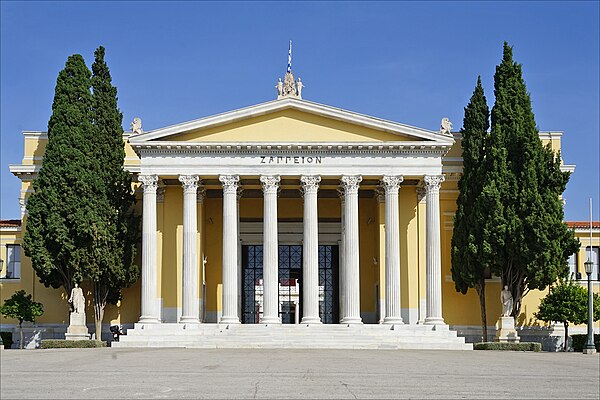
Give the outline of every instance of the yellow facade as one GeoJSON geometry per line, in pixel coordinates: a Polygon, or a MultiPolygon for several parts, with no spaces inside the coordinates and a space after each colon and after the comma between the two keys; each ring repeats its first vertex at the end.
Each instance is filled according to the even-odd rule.
{"type": "MultiPolygon", "coordinates": [[[[247,143],[320,144],[341,143],[376,149],[379,144],[409,144],[417,139],[409,134],[401,135],[361,124],[358,117],[355,123],[293,109],[285,109],[246,118],[216,123],[163,137],[166,146],[185,146],[190,143],[207,145],[216,144],[236,146],[247,143]]],[[[426,206],[420,194],[422,176],[406,175],[399,194],[400,249],[400,287],[403,316],[413,323],[422,322],[425,316],[426,267],[426,206]]],[[[183,194],[176,174],[164,175],[157,203],[157,233],[158,281],[156,297],[161,299],[162,319],[175,322],[182,306],[183,194]]],[[[377,194],[377,176],[364,176],[359,199],[360,309],[365,323],[377,323],[381,318],[381,305],[385,303],[385,209],[377,194]]],[[[451,240],[462,159],[459,135],[454,135],[454,142],[442,160],[445,179],[440,191],[440,224],[442,279],[442,314],[446,323],[453,327],[477,327],[481,324],[479,302],[474,289],[464,295],[456,292],[451,276],[451,240]]],[[[216,175],[201,176],[207,194],[198,205],[198,275],[199,299],[205,321],[214,321],[222,310],[223,198],[209,195],[222,190],[216,175]]],[[[0,303],[22,288],[33,295],[35,300],[44,304],[45,314],[36,320],[38,324],[59,325],[68,323],[68,307],[64,290],[45,288],[35,277],[29,259],[22,254],[20,279],[0,279],[0,303]]],[[[22,181],[21,198],[26,200],[32,190],[31,185],[41,163],[47,139],[42,132],[25,132],[23,163],[12,170],[22,181]]],[[[139,281],[130,288],[125,289],[123,299],[117,306],[107,306],[104,322],[108,324],[132,324],[139,320],[141,309],[141,285],[139,281]]],[[[278,217],[280,222],[301,222],[303,217],[303,199],[299,196],[278,198],[278,217]]],[[[259,222],[263,217],[263,201],[261,196],[242,196],[239,205],[239,218],[242,223],[259,222]]],[[[501,283],[498,278],[488,280],[486,292],[488,323],[493,325],[501,313],[500,295],[501,283]]],[[[340,222],[342,201],[336,196],[318,198],[318,221],[340,222]]],[[[535,291],[526,296],[517,323],[524,326],[539,325],[533,315],[544,293],[535,291]]],[[[0,258],[6,259],[6,243],[20,244],[26,223],[25,216],[21,229],[0,229],[2,244],[0,258]]],[[[125,135],[126,154],[125,167],[134,173],[139,170],[141,163],[138,155],[125,135]]],[[[555,150],[560,150],[561,134],[544,132],[540,137],[555,150]]],[[[245,175],[244,190],[258,192],[260,188],[257,175],[245,175]]],[[[579,271],[583,271],[584,249],[588,242],[585,230],[579,229],[577,233],[583,245],[578,258],[579,271]]],[[[281,190],[295,191],[300,189],[297,176],[282,182],[281,190]]],[[[320,190],[335,192],[337,185],[332,178],[323,181],[320,190]]],[[[90,292],[86,292],[88,324],[94,323],[90,292]]],[[[138,211],[142,212],[142,192],[137,183],[138,211]]],[[[595,229],[593,246],[600,246],[599,230],[595,229]]],[[[2,318],[1,326],[11,326],[16,322],[2,318]]],[[[600,283],[596,282],[594,291],[600,291],[600,283]]]]}

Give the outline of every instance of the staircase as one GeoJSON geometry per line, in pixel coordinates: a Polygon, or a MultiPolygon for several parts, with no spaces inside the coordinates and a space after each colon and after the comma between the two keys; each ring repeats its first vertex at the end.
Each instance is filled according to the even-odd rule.
{"type": "Polygon", "coordinates": [[[152,324],[142,324],[136,323],[133,329],[128,330],[126,335],[120,337],[120,342],[112,342],[112,347],[174,347],[197,348],[257,348],[324,349],[433,349],[456,350],[472,350],[472,344],[466,344],[464,338],[458,337],[455,331],[449,330],[447,325],[351,325],[341,324],[329,325],[283,324],[279,325],[251,324],[180,324],[174,323],[152,324]]]}

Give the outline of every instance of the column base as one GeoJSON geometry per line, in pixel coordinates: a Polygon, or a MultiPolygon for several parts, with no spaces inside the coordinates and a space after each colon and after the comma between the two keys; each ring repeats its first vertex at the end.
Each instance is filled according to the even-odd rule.
{"type": "Polygon", "coordinates": [[[262,324],[281,324],[281,320],[277,317],[264,317],[260,319],[259,323],[262,324]]]}
{"type": "Polygon", "coordinates": [[[446,325],[443,318],[439,317],[426,317],[424,323],[424,325],[446,325]]]}
{"type": "Polygon", "coordinates": [[[238,317],[232,317],[234,316],[228,317],[229,316],[224,316],[220,318],[219,324],[240,324],[240,321],[238,317]]]}
{"type": "Polygon", "coordinates": [[[145,316],[141,316],[139,321],[138,322],[138,323],[143,324],[159,324],[161,323],[160,320],[156,317],[145,316]]]}
{"type": "Polygon", "coordinates": [[[596,349],[594,348],[584,348],[583,350],[583,354],[587,354],[586,355],[590,354],[594,354],[596,353],[596,349]]]}
{"type": "Polygon", "coordinates": [[[303,317],[300,323],[303,324],[322,324],[322,323],[319,317],[303,317]]]}
{"type": "Polygon", "coordinates": [[[359,317],[345,317],[339,322],[342,324],[355,324],[359,325],[363,324],[362,319],[359,317]]]}
{"type": "Polygon", "coordinates": [[[199,318],[197,317],[193,317],[189,316],[184,317],[182,316],[179,321],[179,323],[184,324],[199,324],[200,322],[199,318]]]}
{"type": "Polygon", "coordinates": [[[402,317],[385,317],[383,323],[384,324],[393,324],[400,325],[404,324],[402,317]]]}

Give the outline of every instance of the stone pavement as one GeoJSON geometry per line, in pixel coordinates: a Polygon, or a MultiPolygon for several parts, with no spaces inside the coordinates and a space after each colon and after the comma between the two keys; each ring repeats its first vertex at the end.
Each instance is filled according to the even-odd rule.
{"type": "Polygon", "coordinates": [[[5,350],[0,353],[0,398],[59,398],[64,399],[121,398],[191,398],[234,399],[239,398],[284,399],[326,398],[343,399],[372,398],[483,398],[504,399],[527,398],[531,399],[600,398],[600,355],[587,356],[577,353],[545,353],[478,351],[351,350],[185,349],[106,349],[5,350]]]}

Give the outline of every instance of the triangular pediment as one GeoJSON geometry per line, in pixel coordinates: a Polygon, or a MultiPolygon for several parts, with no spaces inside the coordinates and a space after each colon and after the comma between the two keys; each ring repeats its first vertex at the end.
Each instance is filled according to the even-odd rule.
{"type": "Polygon", "coordinates": [[[320,143],[337,143],[358,142],[362,143],[401,142],[424,142],[430,144],[450,145],[454,142],[451,136],[394,122],[384,120],[300,99],[288,98],[266,103],[159,129],[130,137],[130,142],[139,144],[153,142],[218,143],[320,143]]]}

